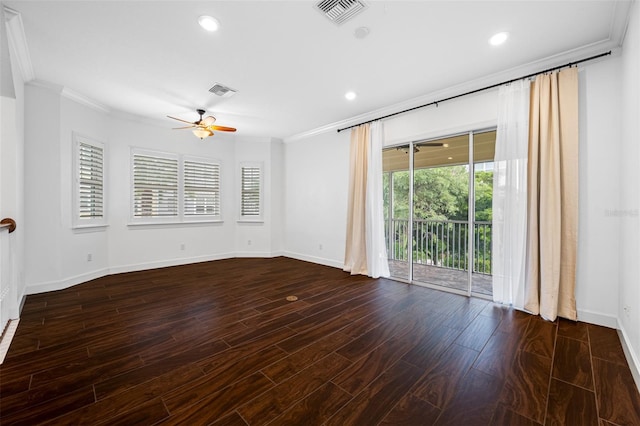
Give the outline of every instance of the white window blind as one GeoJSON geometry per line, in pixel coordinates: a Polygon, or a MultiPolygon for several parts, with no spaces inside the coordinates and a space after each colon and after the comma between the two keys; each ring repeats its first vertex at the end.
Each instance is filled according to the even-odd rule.
{"type": "Polygon", "coordinates": [[[220,216],[220,169],[219,164],[204,162],[185,160],[183,166],[184,207],[183,212],[185,216],[220,216]]]}
{"type": "Polygon", "coordinates": [[[177,217],[179,212],[178,205],[179,200],[178,179],[178,158],[165,157],[135,153],[133,153],[133,218],[164,218],[177,217]]]}
{"type": "Polygon", "coordinates": [[[245,166],[241,166],[241,201],[240,212],[241,218],[248,219],[258,219],[262,216],[261,195],[261,167],[254,165],[247,165],[245,166]]]}
{"type": "Polygon", "coordinates": [[[78,142],[77,163],[78,169],[77,184],[77,197],[78,218],[81,220],[102,219],[104,216],[104,186],[103,163],[103,149],[102,147],[83,142],[78,142]]]}

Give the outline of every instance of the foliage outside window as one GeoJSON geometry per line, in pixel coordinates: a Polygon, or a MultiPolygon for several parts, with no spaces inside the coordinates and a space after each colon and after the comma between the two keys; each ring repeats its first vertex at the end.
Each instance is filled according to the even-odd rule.
{"type": "MultiPolygon", "coordinates": [[[[424,263],[458,269],[467,269],[469,261],[466,244],[468,236],[468,209],[469,181],[467,164],[454,166],[426,168],[414,170],[414,205],[413,258],[416,263],[424,263]],[[421,221],[428,221],[428,226],[422,226],[421,221]]],[[[474,239],[476,247],[487,247],[488,253],[481,257],[476,254],[474,260],[474,272],[491,273],[491,237],[493,174],[491,167],[479,167],[490,170],[476,171],[474,175],[475,199],[474,239]]],[[[389,221],[389,186],[392,181],[393,207],[392,214],[394,221],[408,222],[409,215],[409,193],[410,175],[407,170],[383,173],[384,209],[385,221],[389,221]]],[[[395,254],[405,258],[408,237],[406,225],[402,223],[390,231],[396,233],[393,240],[394,247],[390,247],[390,255],[395,254]]]]}

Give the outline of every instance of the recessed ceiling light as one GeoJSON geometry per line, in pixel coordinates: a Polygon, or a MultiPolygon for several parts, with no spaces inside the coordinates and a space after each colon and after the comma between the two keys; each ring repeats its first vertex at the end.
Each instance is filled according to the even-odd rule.
{"type": "Polygon", "coordinates": [[[445,143],[441,145],[445,148],[449,147],[449,144],[445,143]]]}
{"type": "Polygon", "coordinates": [[[213,32],[218,30],[220,25],[218,20],[211,16],[203,15],[198,18],[198,22],[201,27],[208,31],[213,32]]]}
{"type": "Polygon", "coordinates": [[[350,101],[355,99],[356,97],[356,93],[352,91],[350,91],[345,94],[345,98],[350,101]]]}
{"type": "Polygon", "coordinates": [[[452,157],[448,157],[448,160],[452,160],[454,158],[452,157]]]}
{"type": "Polygon", "coordinates": [[[509,35],[507,32],[501,32],[494,35],[489,39],[489,43],[494,46],[497,46],[502,44],[508,39],[509,35]]]}

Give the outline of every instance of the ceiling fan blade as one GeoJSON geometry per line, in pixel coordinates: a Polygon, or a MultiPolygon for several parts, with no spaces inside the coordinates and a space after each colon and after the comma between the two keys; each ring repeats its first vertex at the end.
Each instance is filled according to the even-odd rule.
{"type": "Polygon", "coordinates": [[[194,123],[189,121],[174,117],[170,116],[166,116],[169,118],[179,121],[189,124],[194,125],[192,124],[196,124],[194,123]]]}
{"type": "Polygon", "coordinates": [[[196,126],[191,125],[193,126],[187,126],[183,127],[171,128],[175,130],[178,129],[191,129],[195,127],[196,126]]]}
{"type": "Polygon", "coordinates": [[[238,129],[235,128],[223,126],[213,125],[212,126],[208,126],[208,129],[212,131],[214,130],[221,131],[230,132],[234,132],[238,129]]]}

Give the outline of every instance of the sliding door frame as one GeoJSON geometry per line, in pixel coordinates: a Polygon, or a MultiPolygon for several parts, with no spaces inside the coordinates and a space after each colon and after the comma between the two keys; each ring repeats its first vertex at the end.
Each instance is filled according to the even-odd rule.
{"type": "MultiPolygon", "coordinates": [[[[408,283],[470,297],[472,296],[485,299],[492,300],[491,296],[484,294],[472,292],[473,282],[473,274],[475,262],[475,166],[474,155],[474,135],[497,130],[495,126],[491,126],[457,133],[445,134],[441,136],[414,140],[407,142],[403,142],[383,147],[383,151],[389,149],[397,149],[401,147],[408,147],[409,161],[409,196],[407,236],[407,251],[408,277],[391,277],[395,280],[408,283]],[[465,291],[414,280],[413,272],[413,233],[414,211],[414,149],[417,144],[466,135],[468,135],[468,202],[467,206],[468,210],[467,223],[468,228],[467,237],[468,268],[467,275],[467,290],[465,291]]],[[[392,219],[393,203],[393,183],[392,172],[389,174],[389,218],[392,219]]],[[[390,242],[392,235],[389,231],[390,242]]],[[[387,247],[394,247],[390,243],[387,247]]]]}

